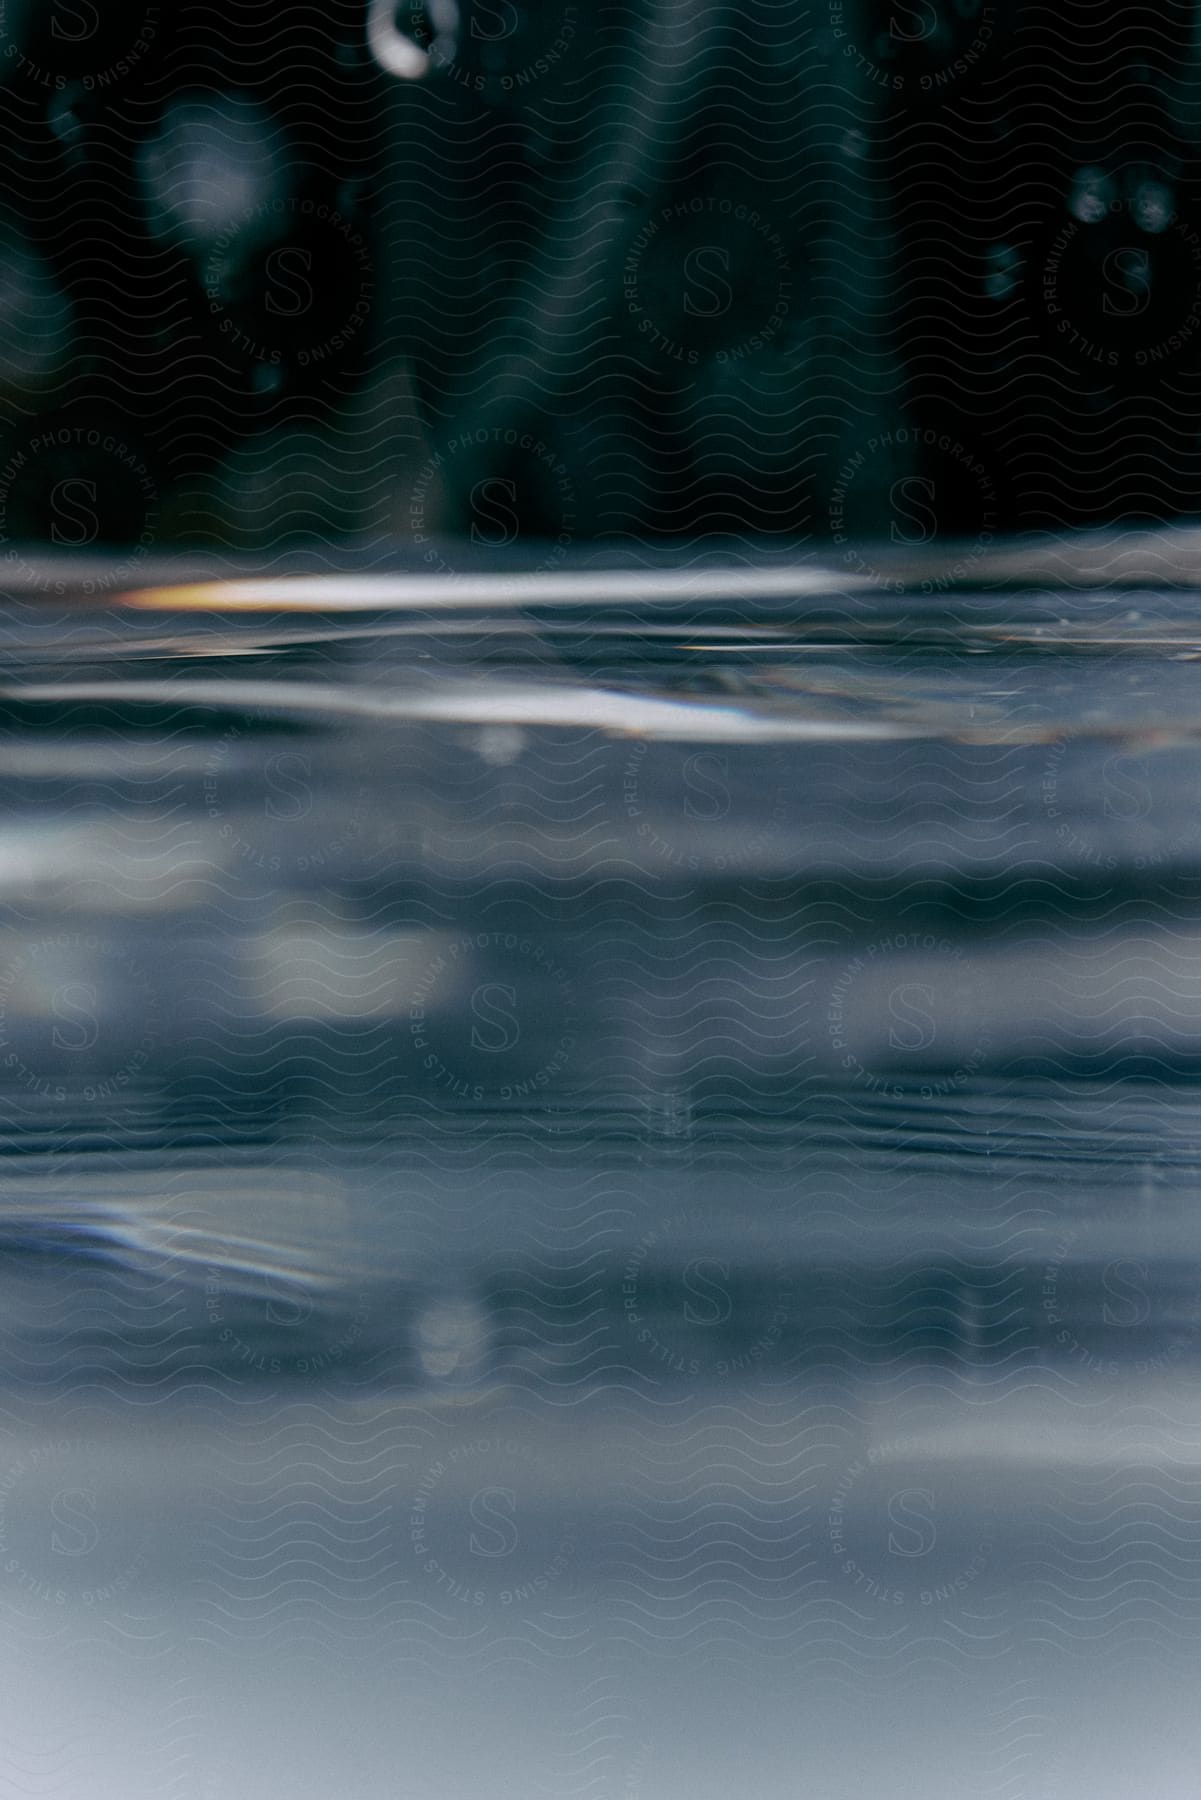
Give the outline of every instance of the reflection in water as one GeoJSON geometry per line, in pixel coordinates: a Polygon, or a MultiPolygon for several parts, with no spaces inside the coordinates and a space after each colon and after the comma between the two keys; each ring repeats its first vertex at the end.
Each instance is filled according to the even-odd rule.
{"type": "Polygon", "coordinates": [[[1195,1219],[1201,878],[1193,595],[1127,543],[1086,590],[1002,555],[971,594],[836,595],[818,569],[464,580],[448,590],[387,580],[157,592],[106,611],[11,609],[0,755],[9,825],[0,848],[0,1236],[5,1390],[0,1465],[3,1684],[13,1703],[0,1778],[19,1793],[381,1795],[787,1796],[1124,1795],[1191,1795],[1201,1564],[1201,1236],[1195,1219]]]}

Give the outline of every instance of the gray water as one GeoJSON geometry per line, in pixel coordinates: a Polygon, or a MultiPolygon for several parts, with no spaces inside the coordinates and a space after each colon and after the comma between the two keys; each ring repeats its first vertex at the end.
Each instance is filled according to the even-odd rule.
{"type": "Polygon", "coordinates": [[[6,613],[0,845],[0,1330],[5,1376],[0,1416],[0,1796],[588,1796],[592,1800],[1002,1795],[1008,1800],[1196,1794],[1201,1604],[1201,1221],[1196,1210],[1201,1052],[1201,621],[1189,535],[900,564],[882,552],[866,574],[711,556],[542,576],[383,577],[126,597],[95,568],[101,595],[16,593],[6,613]]]}

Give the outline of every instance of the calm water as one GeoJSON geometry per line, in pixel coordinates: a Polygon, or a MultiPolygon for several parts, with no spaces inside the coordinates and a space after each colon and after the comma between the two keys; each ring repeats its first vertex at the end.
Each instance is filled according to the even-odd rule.
{"type": "Polygon", "coordinates": [[[1201,755],[1195,543],[1184,535],[915,566],[878,558],[866,575],[711,560],[538,577],[343,580],[144,596],[15,595],[6,612],[0,844],[0,1330],[5,1378],[0,1408],[0,1795],[409,1797],[757,1798],[1195,1796],[1201,1659],[1201,1129],[1201,755]]]}

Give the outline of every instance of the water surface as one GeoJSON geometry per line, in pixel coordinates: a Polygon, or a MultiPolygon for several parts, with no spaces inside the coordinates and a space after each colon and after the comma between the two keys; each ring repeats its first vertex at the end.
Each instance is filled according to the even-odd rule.
{"type": "Polygon", "coordinates": [[[311,566],[215,593],[181,565],[141,596],[13,596],[6,617],[0,800],[0,1231],[2,1672],[11,1703],[0,1781],[12,1794],[383,1796],[821,1796],[1192,1796],[1201,1579],[1201,1227],[1196,1210],[1201,1035],[1200,613],[1189,535],[1011,548],[971,565],[872,558],[869,575],[713,554],[444,580],[352,569],[315,586],[311,566]]]}

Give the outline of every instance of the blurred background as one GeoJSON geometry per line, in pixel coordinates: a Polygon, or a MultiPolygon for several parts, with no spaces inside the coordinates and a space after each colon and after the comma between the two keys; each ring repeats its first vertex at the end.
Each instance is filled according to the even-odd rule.
{"type": "Polygon", "coordinates": [[[1068,0],[1009,9],[985,0],[717,0],[701,8],[678,0],[434,0],[426,7],[341,0],[279,9],[255,0],[6,0],[0,12],[0,159],[0,534],[11,564],[23,545],[270,552],[282,546],[411,543],[433,560],[435,539],[587,541],[754,535],[842,548],[865,533],[903,543],[1195,514],[1201,470],[1201,222],[1195,161],[1201,122],[1201,25],[1193,4],[1112,8],[1068,0]]]}
{"type": "Polygon", "coordinates": [[[430,0],[424,9],[367,0],[0,0],[0,633],[0,1799],[721,1800],[1197,1800],[1201,1660],[1201,752],[1196,531],[1133,530],[1197,517],[1201,304],[1197,9],[959,0],[430,0]],[[436,578],[307,581],[342,566],[436,578]]]}

